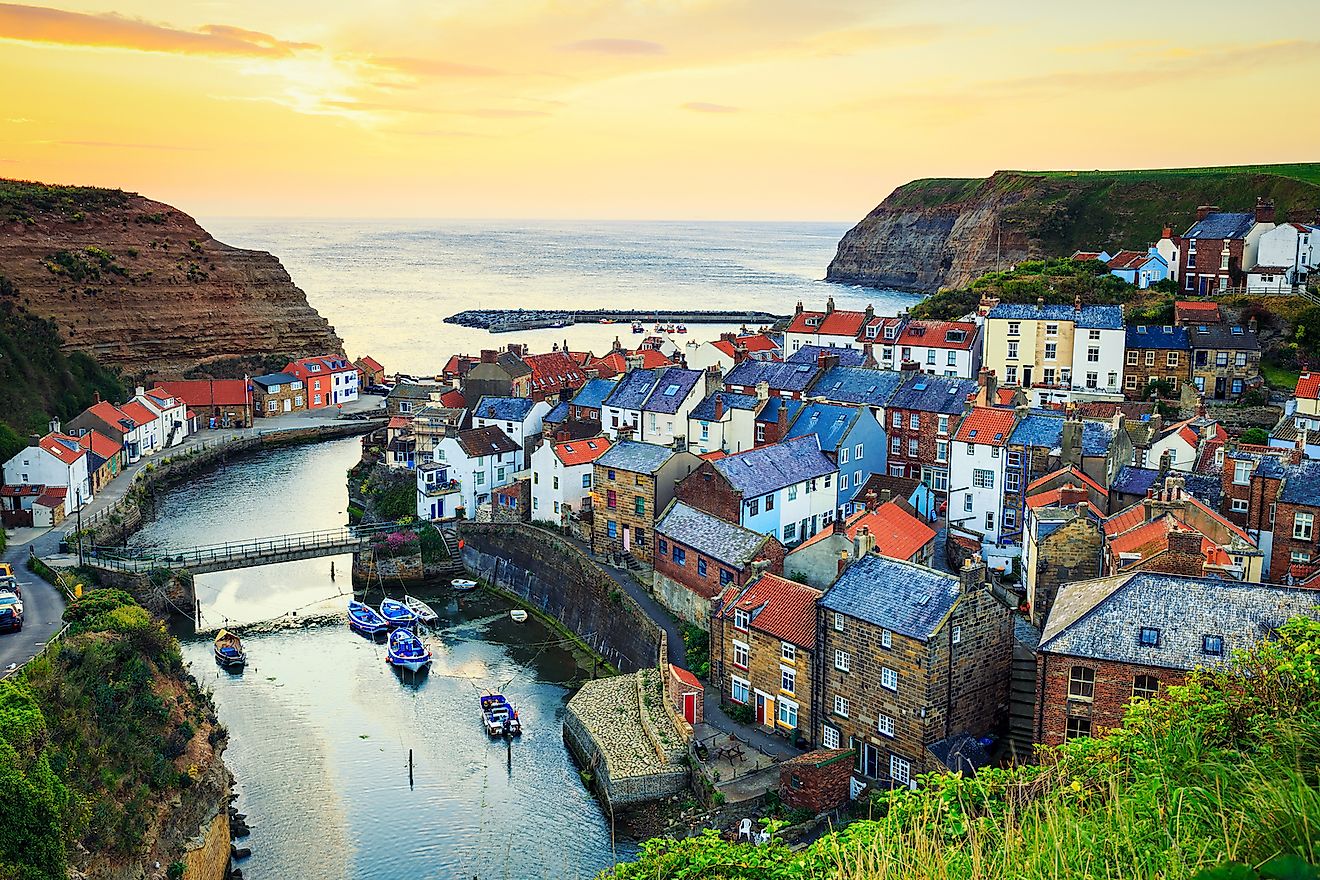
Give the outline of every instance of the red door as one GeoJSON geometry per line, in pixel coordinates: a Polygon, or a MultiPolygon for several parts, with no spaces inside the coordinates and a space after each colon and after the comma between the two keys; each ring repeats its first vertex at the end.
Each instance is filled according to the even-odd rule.
{"type": "Polygon", "coordinates": [[[683,696],[683,718],[690,724],[696,724],[696,702],[697,694],[693,693],[685,693],[683,696]]]}
{"type": "Polygon", "coordinates": [[[755,714],[757,724],[765,724],[765,697],[761,694],[757,692],[756,699],[756,709],[755,714]]]}

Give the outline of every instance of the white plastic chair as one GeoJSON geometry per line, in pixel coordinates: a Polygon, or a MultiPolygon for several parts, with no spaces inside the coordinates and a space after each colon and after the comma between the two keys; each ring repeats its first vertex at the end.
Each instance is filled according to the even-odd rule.
{"type": "Polygon", "coordinates": [[[749,842],[753,840],[752,821],[750,818],[743,818],[739,825],[738,840],[747,839],[749,842]]]}

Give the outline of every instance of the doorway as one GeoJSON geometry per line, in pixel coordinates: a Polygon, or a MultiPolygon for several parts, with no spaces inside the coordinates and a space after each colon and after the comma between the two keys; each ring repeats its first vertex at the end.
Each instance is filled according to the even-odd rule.
{"type": "Polygon", "coordinates": [[[755,695],[755,718],[757,723],[763,725],[767,724],[768,698],[767,694],[757,691],[755,695]]]}
{"type": "Polygon", "coordinates": [[[862,753],[862,771],[863,775],[871,778],[875,778],[879,776],[880,764],[880,751],[874,744],[867,742],[863,744],[862,753]]]}
{"type": "Polygon", "coordinates": [[[696,716],[697,694],[689,692],[683,694],[683,718],[690,724],[696,724],[696,716]]]}

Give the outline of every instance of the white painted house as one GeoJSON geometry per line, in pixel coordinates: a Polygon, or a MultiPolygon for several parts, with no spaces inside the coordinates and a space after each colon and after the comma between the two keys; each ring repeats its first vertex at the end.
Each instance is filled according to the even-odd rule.
{"type": "Polygon", "coordinates": [[[1268,293],[1289,292],[1293,284],[1303,284],[1311,272],[1320,267],[1320,227],[1297,223],[1283,223],[1261,234],[1257,242],[1256,262],[1247,272],[1248,293],[1268,293]]]}
{"type": "Polygon", "coordinates": [[[1003,527],[1004,482],[1008,443],[1014,427],[1016,413],[1012,410],[976,407],[963,419],[954,438],[950,455],[949,496],[947,518],[954,535],[960,531],[980,537],[984,544],[997,544],[1003,527]]]}
{"type": "Polygon", "coordinates": [[[581,510],[583,501],[592,491],[593,463],[611,447],[612,443],[605,436],[554,443],[545,442],[532,454],[531,519],[560,523],[568,512],[581,510]]]}
{"type": "Polygon", "coordinates": [[[5,485],[40,485],[67,489],[64,501],[64,514],[70,514],[76,509],[79,499],[85,503],[92,498],[86,453],[77,438],[61,433],[59,420],[52,420],[52,431],[18,453],[5,463],[3,471],[5,485]]]}
{"type": "Polygon", "coordinates": [[[718,451],[733,454],[755,448],[756,416],[764,400],[756,395],[742,394],[724,391],[717,391],[709,395],[689,412],[687,430],[688,450],[699,455],[718,451]]]}
{"type": "Polygon", "coordinates": [[[618,440],[621,433],[630,434],[630,439],[669,447],[688,429],[688,414],[705,397],[704,372],[678,367],[668,367],[651,370],[632,370],[622,376],[602,406],[602,428],[612,440],[618,440]]]}
{"type": "Polygon", "coordinates": [[[805,435],[713,461],[711,465],[740,500],[738,525],[777,538],[786,546],[793,546],[832,525],[838,505],[837,465],[822,452],[818,435],[805,435]]]}
{"type": "MultiPolygon", "coordinates": [[[[544,417],[551,411],[551,405],[545,401],[536,401],[522,397],[497,397],[483,396],[472,411],[472,428],[498,427],[524,451],[529,450],[530,442],[542,433],[544,417]]],[[[527,456],[525,451],[524,457],[520,462],[520,467],[524,466],[527,456]]]]}
{"type": "Polygon", "coordinates": [[[169,448],[181,444],[188,434],[187,405],[182,399],[159,387],[144,391],[143,386],[138,386],[132,401],[138,402],[152,412],[156,413],[159,426],[159,449],[169,448]]]}
{"type": "Polygon", "coordinates": [[[744,359],[763,360],[781,360],[781,352],[774,340],[764,334],[758,333],[739,336],[732,333],[722,333],[719,340],[700,342],[690,341],[685,345],[684,362],[689,369],[703,371],[713,366],[723,375],[744,359]]]}
{"type": "Polygon", "coordinates": [[[447,466],[447,479],[456,481],[466,519],[474,519],[479,506],[490,503],[492,491],[513,482],[513,474],[522,468],[522,449],[497,426],[471,429],[440,440],[435,449],[435,463],[447,466]]]}

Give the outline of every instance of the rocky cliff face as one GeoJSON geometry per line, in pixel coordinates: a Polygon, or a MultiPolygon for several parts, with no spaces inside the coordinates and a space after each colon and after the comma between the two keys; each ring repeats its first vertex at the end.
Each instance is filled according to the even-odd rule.
{"type": "Polygon", "coordinates": [[[102,364],[117,367],[130,375],[177,376],[200,365],[238,357],[254,365],[299,355],[343,351],[343,343],[328,322],[317,313],[277,259],[268,253],[239,249],[217,241],[191,217],[168,205],[120,191],[54,187],[0,180],[0,295],[14,296],[31,312],[56,322],[67,347],[89,352],[102,364]]]}
{"type": "Polygon", "coordinates": [[[919,291],[964,287],[978,275],[1028,259],[1067,255],[1078,249],[1144,248],[1158,239],[1166,222],[1180,232],[1192,223],[1199,204],[1217,204],[1225,210],[1252,211],[1259,196],[1275,202],[1280,219],[1312,220],[1320,206],[1320,170],[1313,165],[1122,172],[997,172],[989,178],[917,180],[898,188],[842,238],[826,280],[919,291]]]}

